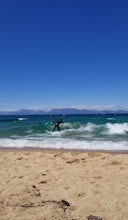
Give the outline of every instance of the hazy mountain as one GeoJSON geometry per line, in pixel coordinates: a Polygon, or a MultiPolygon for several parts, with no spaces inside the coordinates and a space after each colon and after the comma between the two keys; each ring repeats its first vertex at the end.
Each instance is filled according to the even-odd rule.
{"type": "Polygon", "coordinates": [[[71,114],[128,114],[128,110],[92,110],[94,109],[90,110],[85,109],[69,108],[55,108],[53,109],[48,111],[40,110],[27,109],[23,109],[15,111],[0,111],[0,115],[56,115],[60,114],[64,115],[71,114]]]}

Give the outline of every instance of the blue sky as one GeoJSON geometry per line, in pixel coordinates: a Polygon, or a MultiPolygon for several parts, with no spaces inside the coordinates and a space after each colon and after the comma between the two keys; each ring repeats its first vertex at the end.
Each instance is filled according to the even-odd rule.
{"type": "Polygon", "coordinates": [[[35,0],[0,0],[0,79],[1,83],[0,90],[0,110],[7,110],[25,108],[43,108],[78,106],[124,106],[128,106],[128,11],[128,1],[120,0],[35,0]]]}

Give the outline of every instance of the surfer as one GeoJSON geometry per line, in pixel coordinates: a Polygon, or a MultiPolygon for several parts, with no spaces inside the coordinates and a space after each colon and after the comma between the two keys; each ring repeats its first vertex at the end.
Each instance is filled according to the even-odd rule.
{"type": "Polygon", "coordinates": [[[62,119],[63,118],[58,118],[58,119],[55,124],[53,131],[55,131],[56,127],[57,128],[59,132],[60,130],[60,126],[58,126],[62,123],[64,123],[62,119]]]}

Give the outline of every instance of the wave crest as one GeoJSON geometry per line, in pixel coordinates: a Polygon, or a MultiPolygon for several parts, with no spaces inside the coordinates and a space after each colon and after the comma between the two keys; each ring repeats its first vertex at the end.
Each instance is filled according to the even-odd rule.
{"type": "Polygon", "coordinates": [[[128,131],[128,123],[119,123],[121,124],[117,123],[114,124],[108,123],[107,122],[106,126],[108,130],[109,134],[126,134],[128,131]]]}

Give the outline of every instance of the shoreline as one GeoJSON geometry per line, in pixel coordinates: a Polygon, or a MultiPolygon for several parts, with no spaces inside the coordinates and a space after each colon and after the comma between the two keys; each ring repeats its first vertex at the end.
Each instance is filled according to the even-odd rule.
{"type": "Polygon", "coordinates": [[[41,151],[54,153],[55,152],[69,152],[84,153],[94,152],[95,154],[95,152],[104,153],[120,154],[128,154],[128,150],[95,150],[91,149],[93,150],[84,149],[86,150],[82,149],[70,149],[58,148],[60,149],[54,148],[49,148],[33,147],[0,147],[0,151],[34,151],[32,152],[36,151],[34,152],[39,151],[37,152],[41,151]]]}

